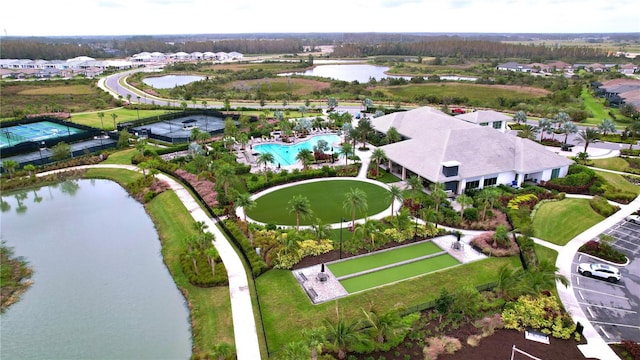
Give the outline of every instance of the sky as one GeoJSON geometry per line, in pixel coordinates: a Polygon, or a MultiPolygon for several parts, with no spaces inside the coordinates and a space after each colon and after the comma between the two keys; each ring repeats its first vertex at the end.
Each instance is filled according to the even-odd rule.
{"type": "Polygon", "coordinates": [[[174,34],[267,33],[318,32],[392,32],[523,33],[609,33],[640,32],[640,1],[636,0],[323,0],[319,1],[265,0],[31,0],[22,6],[4,7],[0,14],[0,35],[17,36],[147,35],[174,34]]]}

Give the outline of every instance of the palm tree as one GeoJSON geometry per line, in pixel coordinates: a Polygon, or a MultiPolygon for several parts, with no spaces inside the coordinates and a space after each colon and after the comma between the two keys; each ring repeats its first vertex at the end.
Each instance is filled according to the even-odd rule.
{"type": "Polygon", "coordinates": [[[395,212],[394,211],[394,205],[395,201],[403,202],[404,196],[402,189],[396,185],[391,185],[389,189],[388,199],[391,201],[391,215],[393,216],[395,212]]]}
{"type": "Polygon", "coordinates": [[[602,133],[603,136],[608,136],[606,135],[610,133],[614,133],[617,131],[615,123],[612,120],[608,119],[603,119],[601,123],[597,125],[598,130],[602,133]]]}
{"type": "Polygon", "coordinates": [[[227,163],[224,163],[216,168],[214,173],[215,179],[216,184],[218,184],[222,186],[225,196],[228,200],[229,192],[229,188],[237,179],[235,170],[234,166],[227,163]]]}
{"type": "Polygon", "coordinates": [[[2,167],[9,173],[10,179],[11,177],[12,179],[15,172],[16,167],[17,168],[19,164],[17,161],[9,159],[10,160],[4,160],[2,163],[2,167]]]}
{"type": "Polygon", "coordinates": [[[97,115],[99,118],[101,122],[101,130],[104,131],[104,126],[103,119],[105,115],[105,113],[103,112],[98,112],[97,115]]]}
{"type": "Polygon", "coordinates": [[[296,160],[298,160],[302,162],[303,166],[303,170],[307,170],[309,165],[311,165],[315,159],[313,154],[310,149],[303,148],[301,149],[300,149],[296,156],[296,160]]]}
{"type": "Polygon", "coordinates": [[[566,144],[567,143],[568,135],[577,133],[579,129],[578,128],[572,121],[566,121],[562,126],[562,131],[565,135],[564,144],[566,144]]]}
{"type": "Polygon", "coordinates": [[[522,126],[521,130],[519,130],[517,136],[523,138],[533,140],[535,141],[539,132],[540,132],[540,129],[532,125],[530,125],[526,124],[522,126]]]}
{"type": "Polygon", "coordinates": [[[116,119],[118,116],[115,112],[113,113],[111,113],[111,118],[112,116],[114,129],[115,131],[117,128],[116,123],[116,119]]]}
{"type": "Polygon", "coordinates": [[[369,119],[365,117],[366,118],[359,119],[358,124],[356,129],[362,143],[362,147],[365,148],[366,146],[367,139],[372,132],[373,132],[373,128],[369,119]]]}
{"type": "Polygon", "coordinates": [[[558,273],[558,268],[546,259],[545,260],[541,260],[537,267],[529,268],[525,275],[528,287],[536,294],[540,293],[541,291],[554,289],[556,286],[556,282],[559,282],[567,288],[569,284],[568,280],[565,276],[558,273]]]}
{"type": "Polygon", "coordinates": [[[318,243],[320,243],[320,241],[324,239],[328,239],[331,237],[331,233],[332,231],[330,226],[326,224],[323,224],[321,219],[320,218],[316,218],[312,225],[312,231],[314,234],[318,243]]]}
{"type": "Polygon", "coordinates": [[[522,289],[520,281],[522,277],[523,273],[523,269],[514,268],[508,264],[504,264],[500,269],[498,274],[498,278],[496,287],[496,291],[499,296],[505,299],[512,299],[516,298],[521,295],[522,289]]]}
{"type": "Polygon", "coordinates": [[[375,220],[365,219],[365,223],[360,223],[355,225],[353,235],[355,239],[361,240],[365,242],[366,246],[370,253],[375,247],[378,239],[382,239],[385,236],[383,232],[381,232],[377,225],[378,224],[375,220]]]}
{"type": "Polygon", "coordinates": [[[500,195],[499,190],[494,187],[487,187],[482,190],[478,195],[478,200],[482,202],[483,208],[481,218],[484,222],[486,214],[487,208],[488,205],[492,209],[495,202],[500,195]]]}
{"type": "Polygon", "coordinates": [[[522,123],[521,122],[526,124],[527,117],[525,112],[521,110],[520,110],[515,113],[513,118],[516,123],[518,124],[522,123]]]}
{"type": "MultiPolygon", "coordinates": [[[[554,134],[553,124],[550,119],[545,118],[541,118],[538,124],[539,129],[541,129],[542,133],[553,134],[554,134]]],[[[545,138],[542,137],[542,134],[541,136],[541,140],[542,142],[545,138]]]]}
{"type": "Polygon", "coordinates": [[[249,193],[240,193],[236,199],[235,203],[235,206],[244,208],[243,209],[243,220],[245,223],[247,222],[246,217],[247,211],[253,209],[257,205],[256,201],[251,198],[251,194],[249,193]]]}
{"type": "Polygon", "coordinates": [[[367,200],[367,195],[364,191],[359,188],[351,188],[350,191],[345,194],[345,199],[343,203],[343,208],[351,213],[352,222],[351,227],[354,228],[355,224],[355,216],[357,210],[361,210],[365,211],[368,207],[367,200]]]}
{"type": "Polygon", "coordinates": [[[340,145],[339,154],[345,157],[345,172],[348,165],[348,161],[349,157],[353,154],[353,147],[350,142],[345,142],[340,145]]]}
{"type": "Polygon", "coordinates": [[[199,251],[197,250],[191,250],[193,251],[188,251],[186,255],[188,259],[192,261],[193,268],[196,275],[199,275],[199,272],[197,264],[197,260],[199,255],[199,251]]]}
{"type": "Polygon", "coordinates": [[[380,167],[380,163],[385,160],[386,160],[386,155],[383,149],[379,148],[377,148],[372,152],[371,156],[371,160],[374,160],[376,163],[376,173],[375,173],[377,176],[380,167]]]}
{"type": "Polygon", "coordinates": [[[374,309],[369,310],[361,309],[365,318],[364,323],[368,326],[368,331],[377,342],[381,344],[390,339],[394,338],[404,332],[409,331],[409,326],[404,323],[398,311],[393,310],[380,314],[374,309]]]}
{"type": "Polygon", "coordinates": [[[322,326],[318,328],[310,329],[312,330],[303,329],[302,334],[308,347],[311,349],[311,360],[317,360],[318,354],[322,353],[323,348],[324,344],[324,336],[325,330],[322,326]]]}
{"type": "Polygon", "coordinates": [[[360,322],[356,320],[347,321],[343,317],[339,315],[337,320],[333,323],[330,319],[325,319],[325,333],[326,345],[336,351],[339,359],[346,359],[347,350],[351,347],[366,342],[360,322]]]}
{"type": "Polygon", "coordinates": [[[444,189],[444,185],[441,183],[432,183],[430,187],[431,197],[432,195],[434,199],[436,204],[435,211],[437,212],[439,211],[439,207],[442,202],[446,200],[447,196],[447,195],[444,189]]]}
{"type": "Polygon", "coordinates": [[[35,174],[36,167],[32,164],[28,164],[23,167],[23,170],[27,171],[29,177],[33,177],[35,174]]]}
{"type": "Polygon", "coordinates": [[[583,129],[578,132],[579,138],[580,136],[579,142],[584,142],[584,151],[586,154],[589,144],[597,140],[599,135],[598,130],[588,127],[583,129]]]}
{"type": "Polygon", "coordinates": [[[274,155],[270,153],[266,152],[265,153],[261,153],[258,157],[256,161],[256,162],[259,167],[262,163],[264,166],[265,182],[268,182],[267,173],[267,166],[275,161],[274,155]]]}
{"type": "Polygon", "coordinates": [[[411,191],[411,196],[412,200],[416,200],[419,194],[423,192],[424,188],[424,186],[420,177],[415,175],[410,177],[406,180],[407,185],[410,187],[411,191]]]}
{"type": "Polygon", "coordinates": [[[460,214],[462,220],[464,217],[464,211],[468,205],[469,206],[470,206],[474,204],[473,198],[465,194],[461,194],[456,198],[456,202],[460,205],[461,209],[460,214]]]}
{"type": "Polygon", "coordinates": [[[219,256],[218,252],[215,247],[211,246],[205,250],[205,254],[207,257],[208,262],[211,268],[212,273],[212,277],[216,278],[215,277],[215,259],[219,256]]]}
{"type": "Polygon", "coordinates": [[[386,134],[385,138],[387,139],[389,144],[393,143],[398,142],[401,140],[401,136],[395,127],[390,127],[386,134]]]}
{"type": "Polygon", "coordinates": [[[300,217],[308,217],[312,215],[309,199],[302,195],[294,195],[292,199],[288,202],[289,208],[289,213],[295,213],[296,217],[296,230],[299,230],[300,222],[300,217]]]}

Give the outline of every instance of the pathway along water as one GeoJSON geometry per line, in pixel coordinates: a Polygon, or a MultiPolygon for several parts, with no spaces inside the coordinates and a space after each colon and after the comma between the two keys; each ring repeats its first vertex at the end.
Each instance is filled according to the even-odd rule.
{"type": "Polygon", "coordinates": [[[18,303],[11,306],[0,318],[2,333],[0,340],[0,359],[188,359],[191,354],[191,339],[188,308],[162,260],[160,243],[153,224],[141,204],[132,199],[118,184],[105,180],[78,180],[2,197],[2,240],[13,247],[17,256],[24,256],[34,270],[34,283],[18,303]]]}

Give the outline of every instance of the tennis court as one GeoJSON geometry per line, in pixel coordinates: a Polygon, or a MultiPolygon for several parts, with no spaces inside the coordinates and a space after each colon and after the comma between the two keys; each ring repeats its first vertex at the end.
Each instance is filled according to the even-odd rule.
{"type": "Polygon", "coordinates": [[[25,142],[33,141],[36,142],[55,138],[68,136],[85,131],[74,127],[63,125],[48,121],[41,121],[28,124],[21,124],[7,127],[0,129],[0,148],[10,147],[25,142]]]}
{"type": "Polygon", "coordinates": [[[224,119],[206,115],[192,115],[173,119],[156,122],[134,127],[129,130],[130,132],[156,139],[172,143],[188,142],[193,129],[196,128],[201,131],[212,134],[224,131],[224,119]]]}
{"type": "Polygon", "coordinates": [[[454,257],[447,253],[433,257],[406,263],[401,265],[384,268],[376,271],[368,272],[362,275],[347,278],[342,280],[338,279],[346,291],[350,294],[399,281],[427,274],[436,271],[455,266],[461,264],[454,257]]]}

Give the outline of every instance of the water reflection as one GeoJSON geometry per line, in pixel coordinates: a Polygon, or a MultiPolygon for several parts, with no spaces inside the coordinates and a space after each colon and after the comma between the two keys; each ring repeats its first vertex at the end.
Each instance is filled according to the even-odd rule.
{"type": "MultiPolygon", "coordinates": [[[[46,198],[42,196],[38,193],[42,191],[42,187],[35,187],[29,190],[19,190],[11,194],[4,196],[15,198],[15,209],[16,213],[21,215],[26,214],[28,208],[27,204],[32,195],[32,203],[39,204],[46,198]]],[[[74,198],[80,189],[80,186],[77,180],[67,180],[58,184],[47,186],[49,196],[46,199],[51,201],[55,198],[52,189],[58,189],[60,194],[64,194],[74,198]]],[[[0,201],[0,209],[3,213],[9,211],[13,208],[9,202],[5,201],[3,197],[0,201]]],[[[94,180],[90,184],[95,185],[94,180]]]]}

